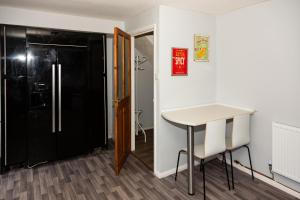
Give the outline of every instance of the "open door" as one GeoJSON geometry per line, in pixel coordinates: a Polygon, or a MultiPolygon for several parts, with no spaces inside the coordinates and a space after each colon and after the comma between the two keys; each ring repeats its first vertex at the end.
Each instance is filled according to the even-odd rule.
{"type": "Polygon", "coordinates": [[[114,121],[115,131],[115,169],[116,175],[119,175],[121,169],[126,160],[126,159],[130,152],[131,146],[131,36],[128,34],[117,28],[115,28],[114,31],[114,111],[115,117],[114,121]]]}

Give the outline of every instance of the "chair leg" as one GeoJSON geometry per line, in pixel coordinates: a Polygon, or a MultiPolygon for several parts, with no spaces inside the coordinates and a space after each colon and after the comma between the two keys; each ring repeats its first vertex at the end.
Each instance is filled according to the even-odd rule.
{"type": "Polygon", "coordinates": [[[204,200],[206,199],[206,195],[205,184],[205,170],[204,163],[204,159],[201,159],[201,162],[203,174],[203,186],[204,200]]]}
{"type": "Polygon", "coordinates": [[[184,151],[182,150],[181,149],[178,153],[177,165],[176,168],[175,181],[177,180],[178,167],[181,153],[184,151]]]}
{"type": "Polygon", "coordinates": [[[252,176],[252,180],[254,180],[254,175],[252,165],[250,151],[249,147],[246,145],[243,147],[247,148],[248,152],[249,159],[251,172],[252,176]]]}
{"type": "Polygon", "coordinates": [[[200,165],[200,172],[202,172],[202,168],[203,160],[201,158],[200,165]]]}
{"type": "Polygon", "coordinates": [[[229,150],[230,158],[231,167],[231,171],[232,185],[233,190],[234,188],[234,179],[233,170],[232,157],[232,152],[233,151],[229,150]]]}
{"type": "Polygon", "coordinates": [[[228,172],[226,158],[225,151],[223,154],[223,160],[225,163],[226,174],[227,178],[228,188],[230,191],[230,185],[228,172]]]}
{"type": "Polygon", "coordinates": [[[222,163],[223,166],[224,162],[224,156],[223,156],[222,160],[221,164],[222,163]]]}

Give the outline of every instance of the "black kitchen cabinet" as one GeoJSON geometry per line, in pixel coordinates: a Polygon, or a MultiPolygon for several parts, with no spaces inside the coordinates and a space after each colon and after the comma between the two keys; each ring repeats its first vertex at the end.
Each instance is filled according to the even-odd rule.
{"type": "Polygon", "coordinates": [[[8,165],[17,164],[26,160],[27,111],[27,86],[26,84],[27,80],[26,57],[26,32],[24,27],[5,26],[1,26],[1,87],[1,104],[6,106],[1,107],[1,135],[5,136],[1,140],[1,164],[8,165]]]}
{"type": "Polygon", "coordinates": [[[62,159],[93,151],[96,147],[107,147],[107,130],[106,119],[107,113],[106,96],[106,38],[104,34],[65,31],[6,25],[1,25],[1,32],[1,109],[1,171],[10,166],[17,164],[22,164],[26,166],[34,166],[41,163],[62,159]]]}

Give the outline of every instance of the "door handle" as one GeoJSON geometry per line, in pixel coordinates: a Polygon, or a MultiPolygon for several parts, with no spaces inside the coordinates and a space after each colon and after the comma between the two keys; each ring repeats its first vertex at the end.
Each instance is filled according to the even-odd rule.
{"type": "Polygon", "coordinates": [[[61,64],[58,64],[58,113],[59,111],[58,116],[58,130],[60,133],[62,129],[61,116],[61,64]]]}
{"type": "Polygon", "coordinates": [[[55,133],[55,64],[52,64],[52,132],[55,133]]]}

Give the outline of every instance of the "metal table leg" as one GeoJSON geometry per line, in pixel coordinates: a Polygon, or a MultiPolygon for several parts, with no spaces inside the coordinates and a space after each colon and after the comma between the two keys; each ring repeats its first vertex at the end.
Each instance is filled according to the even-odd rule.
{"type": "Polygon", "coordinates": [[[194,175],[193,177],[194,171],[194,127],[192,126],[187,126],[187,157],[188,175],[188,194],[190,195],[194,195],[194,175]]]}

